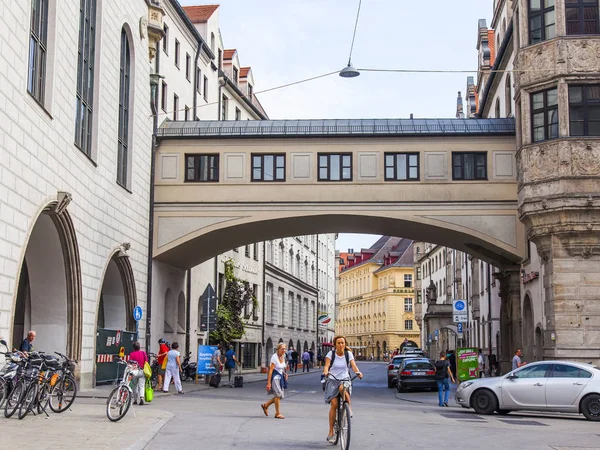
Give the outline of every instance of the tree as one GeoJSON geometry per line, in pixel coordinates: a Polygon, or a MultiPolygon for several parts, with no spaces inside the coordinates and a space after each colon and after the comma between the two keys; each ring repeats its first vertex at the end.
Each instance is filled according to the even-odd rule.
{"type": "Polygon", "coordinates": [[[258,306],[258,302],[251,286],[247,281],[238,279],[234,273],[234,261],[230,259],[224,263],[225,265],[225,287],[221,303],[218,305],[216,313],[216,329],[210,335],[212,342],[219,342],[228,343],[234,340],[241,339],[245,331],[245,324],[241,316],[244,309],[251,304],[255,310],[258,306]]]}

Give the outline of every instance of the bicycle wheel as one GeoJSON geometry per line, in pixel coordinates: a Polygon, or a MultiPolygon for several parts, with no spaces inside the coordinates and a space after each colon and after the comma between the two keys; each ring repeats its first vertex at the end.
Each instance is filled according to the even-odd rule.
{"type": "Polygon", "coordinates": [[[20,420],[24,418],[33,407],[37,398],[38,391],[39,387],[37,380],[33,380],[28,386],[20,402],[19,407],[18,417],[20,420]]]}
{"type": "Polygon", "coordinates": [[[2,378],[0,378],[0,409],[4,408],[4,402],[5,402],[8,395],[9,389],[9,387],[6,381],[2,378]]]}
{"type": "Polygon", "coordinates": [[[129,409],[131,404],[132,398],[131,392],[123,385],[119,385],[111,393],[107,401],[107,407],[106,411],[108,419],[111,421],[116,422],[125,416],[129,409]]]}
{"type": "Polygon", "coordinates": [[[68,375],[57,382],[50,394],[49,405],[51,410],[56,413],[60,413],[70,408],[76,397],[77,393],[77,386],[74,378],[68,375]]]}
{"type": "Polygon", "coordinates": [[[340,448],[342,450],[348,450],[350,445],[350,434],[351,428],[350,417],[350,413],[348,404],[344,403],[342,407],[339,411],[338,418],[338,433],[340,448]]]}
{"type": "Polygon", "coordinates": [[[5,403],[5,407],[4,414],[6,418],[10,418],[17,410],[19,406],[22,394],[23,394],[25,389],[25,385],[23,381],[19,381],[12,390],[7,397],[5,403]]]}
{"type": "Polygon", "coordinates": [[[50,392],[51,388],[48,382],[45,382],[41,387],[39,391],[37,405],[37,413],[40,414],[45,413],[48,406],[50,397],[50,392]]]}

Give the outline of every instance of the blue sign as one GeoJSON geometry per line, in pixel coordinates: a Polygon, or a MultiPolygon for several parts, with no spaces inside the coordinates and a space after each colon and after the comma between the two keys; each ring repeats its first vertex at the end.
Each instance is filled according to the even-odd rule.
{"type": "Polygon", "coordinates": [[[457,332],[459,333],[463,333],[463,323],[461,322],[460,321],[457,325],[457,332]]]}
{"type": "Polygon", "coordinates": [[[435,337],[438,338],[439,336],[439,331],[437,328],[435,331],[435,337]]]}
{"type": "Polygon", "coordinates": [[[455,310],[460,311],[461,311],[465,310],[466,306],[465,302],[461,300],[459,300],[455,302],[454,306],[455,310]]]}
{"type": "Polygon", "coordinates": [[[141,320],[142,316],[142,307],[138,305],[134,308],[133,313],[134,320],[138,321],[141,320]]]}
{"type": "Polygon", "coordinates": [[[200,345],[198,348],[198,356],[197,373],[202,374],[211,375],[216,373],[216,370],[212,363],[212,356],[219,346],[214,346],[200,345]]]}
{"type": "Polygon", "coordinates": [[[428,337],[429,342],[433,341],[432,340],[432,336],[430,333],[428,337]]]}

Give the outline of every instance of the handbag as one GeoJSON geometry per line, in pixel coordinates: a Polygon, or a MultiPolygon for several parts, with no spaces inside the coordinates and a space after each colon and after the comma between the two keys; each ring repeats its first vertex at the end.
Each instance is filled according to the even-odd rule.
{"type": "Polygon", "coordinates": [[[165,370],[167,365],[168,359],[167,355],[165,355],[161,368],[165,370]]]}
{"type": "Polygon", "coordinates": [[[147,360],[144,364],[143,371],[144,374],[146,379],[147,379],[151,378],[152,374],[152,370],[150,365],[149,364],[147,360]]]}
{"type": "Polygon", "coordinates": [[[151,385],[150,380],[146,380],[145,387],[144,398],[145,402],[149,403],[152,402],[153,398],[154,392],[151,385]]]}

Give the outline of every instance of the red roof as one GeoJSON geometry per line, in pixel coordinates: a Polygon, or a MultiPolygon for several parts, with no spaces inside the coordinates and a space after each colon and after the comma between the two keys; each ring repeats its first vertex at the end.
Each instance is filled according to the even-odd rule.
{"type": "Polygon", "coordinates": [[[231,60],[233,56],[236,52],[236,49],[225,49],[223,53],[223,59],[226,60],[231,60]]]}
{"type": "Polygon", "coordinates": [[[185,11],[192,23],[196,23],[205,22],[209,19],[219,6],[220,5],[200,5],[196,6],[184,6],[183,9],[185,11]]]}
{"type": "Polygon", "coordinates": [[[240,78],[246,78],[251,68],[249,67],[241,67],[240,70],[240,75],[239,73],[240,78]]]}

